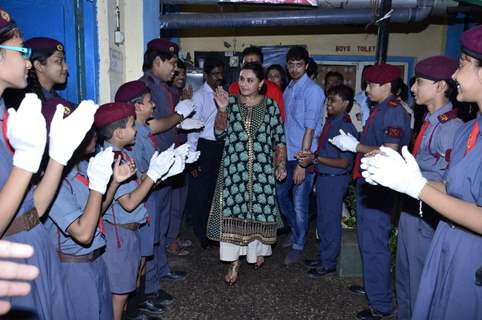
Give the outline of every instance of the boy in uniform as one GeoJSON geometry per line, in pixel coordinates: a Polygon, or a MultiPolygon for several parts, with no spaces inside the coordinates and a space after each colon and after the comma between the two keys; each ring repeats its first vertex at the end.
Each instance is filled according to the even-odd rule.
{"type": "Polygon", "coordinates": [[[343,201],[349,184],[354,155],[350,152],[343,152],[328,142],[342,130],[356,136],[358,132],[351,122],[349,113],[353,103],[354,93],[351,88],[342,84],[330,87],[327,91],[327,118],[318,142],[317,152],[299,151],[296,156],[300,165],[304,168],[313,163],[316,176],[317,224],[320,246],[320,259],[306,260],[304,264],[311,268],[308,273],[311,278],[318,278],[336,271],[337,259],[339,255],[341,246],[341,221],[343,201]]]}
{"type": "MultiPolygon", "coordinates": [[[[159,155],[155,153],[150,161],[149,168],[145,177],[140,181],[133,179],[128,180],[120,185],[115,194],[113,202],[104,215],[106,235],[106,252],[103,256],[107,266],[112,294],[115,320],[121,320],[128,294],[136,289],[136,283],[138,268],[141,256],[139,240],[139,227],[146,222],[147,212],[142,203],[153,186],[161,177],[165,179],[172,174],[177,174],[180,167],[184,168],[184,160],[185,154],[175,155],[175,150],[171,148],[159,155]]],[[[114,153],[121,156],[123,161],[133,161],[132,156],[128,154],[126,147],[133,144],[135,140],[136,130],[134,125],[135,119],[135,106],[124,103],[109,103],[101,106],[95,116],[95,124],[99,133],[99,137],[103,142],[104,148],[112,147],[114,153]]]]}
{"type": "Polygon", "coordinates": [[[357,234],[362,259],[364,288],[370,308],[360,311],[357,315],[357,319],[379,319],[392,314],[392,296],[390,266],[390,252],[388,244],[391,230],[391,214],[395,201],[396,194],[389,189],[368,184],[360,174],[360,160],[363,155],[378,150],[381,144],[398,151],[400,147],[409,143],[411,134],[409,117],[395,96],[400,76],[400,68],[387,64],[380,64],[366,68],[363,76],[367,83],[367,94],[370,100],[378,104],[372,109],[359,141],[353,136],[341,130],[339,135],[333,138],[330,142],[343,151],[357,152],[354,168],[353,178],[356,182],[357,234]]]}

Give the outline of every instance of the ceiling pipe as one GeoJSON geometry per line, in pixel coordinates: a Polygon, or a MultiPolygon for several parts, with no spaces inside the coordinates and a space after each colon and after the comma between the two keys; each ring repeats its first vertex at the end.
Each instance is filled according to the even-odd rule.
{"type": "MultiPolygon", "coordinates": [[[[327,8],[334,9],[338,8],[351,9],[372,8],[374,1],[372,0],[318,0],[318,8],[327,8]]],[[[219,5],[230,4],[234,5],[239,3],[221,2],[218,0],[161,0],[162,4],[175,5],[219,5]]],[[[413,8],[417,7],[418,0],[392,0],[392,8],[413,8]]]]}
{"type": "MultiPolygon", "coordinates": [[[[370,23],[375,21],[374,12],[370,9],[316,9],[312,10],[261,11],[253,12],[227,13],[187,14],[178,14],[161,16],[161,30],[174,29],[217,28],[262,27],[300,26],[317,25],[361,25],[370,23]]],[[[433,7],[433,0],[420,0],[417,8],[399,9],[395,9],[391,15],[391,23],[406,23],[422,21],[430,15],[433,7]]]]}

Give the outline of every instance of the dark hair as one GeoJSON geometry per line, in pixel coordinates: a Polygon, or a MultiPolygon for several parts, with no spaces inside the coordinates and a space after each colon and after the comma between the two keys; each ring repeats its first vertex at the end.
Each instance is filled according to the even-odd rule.
{"type": "Polygon", "coordinates": [[[33,67],[28,70],[28,84],[26,89],[28,93],[29,92],[35,93],[41,101],[45,101],[46,99],[43,93],[43,89],[38,79],[34,63],[36,61],[43,65],[47,64],[47,59],[51,56],[57,51],[56,47],[49,47],[51,48],[36,49],[32,49],[32,54],[30,58],[30,61],[33,67]]]}
{"type": "Polygon", "coordinates": [[[186,65],[183,60],[179,59],[177,61],[177,68],[180,69],[184,70],[188,69],[186,67],[186,65]]]}
{"type": "Polygon", "coordinates": [[[0,43],[3,43],[15,37],[16,36],[21,36],[20,30],[18,28],[15,23],[11,22],[10,24],[1,29],[0,30],[0,43]]]}
{"type": "Polygon", "coordinates": [[[398,90],[396,95],[403,101],[407,101],[409,92],[408,86],[403,82],[401,82],[399,90],[398,90]]]}
{"type": "Polygon", "coordinates": [[[400,78],[398,78],[390,82],[391,86],[391,94],[397,96],[398,96],[402,93],[399,92],[402,90],[402,86],[404,85],[403,80],[400,78]]]}
{"type": "Polygon", "coordinates": [[[153,67],[153,63],[156,57],[159,57],[163,62],[167,60],[169,60],[173,57],[176,56],[175,53],[171,52],[158,50],[154,49],[147,49],[144,55],[144,57],[142,69],[144,71],[149,70],[153,67]]]}
{"type": "Polygon", "coordinates": [[[203,69],[204,73],[208,74],[214,69],[218,67],[223,67],[224,69],[224,63],[221,59],[214,57],[207,57],[204,63],[203,69]]]}
{"type": "Polygon", "coordinates": [[[260,62],[263,63],[264,59],[262,51],[259,47],[254,46],[250,46],[246,48],[242,51],[243,59],[248,55],[256,55],[260,58],[260,62]]]}
{"type": "Polygon", "coordinates": [[[342,100],[347,101],[349,102],[347,108],[346,112],[349,113],[351,110],[353,105],[354,99],[354,90],[350,87],[346,85],[342,84],[337,84],[339,85],[332,86],[327,92],[327,96],[332,95],[338,95],[342,100]]]}
{"type": "Polygon", "coordinates": [[[308,67],[306,71],[307,75],[312,79],[316,79],[318,75],[318,66],[312,57],[309,58],[308,67]]]}
{"type": "Polygon", "coordinates": [[[446,83],[447,84],[447,88],[444,93],[445,97],[451,101],[452,101],[456,100],[457,90],[457,83],[452,79],[447,79],[449,80],[444,80],[446,83]]]}
{"type": "Polygon", "coordinates": [[[335,71],[328,71],[325,75],[324,81],[325,79],[325,86],[329,77],[336,77],[340,83],[343,83],[344,79],[343,75],[339,72],[335,71]]]}
{"type": "Polygon", "coordinates": [[[272,64],[274,65],[270,65],[266,70],[266,79],[269,72],[269,71],[274,70],[278,71],[280,75],[281,81],[281,88],[283,92],[287,85],[287,77],[285,69],[279,64],[272,64]]]}
{"type": "Polygon", "coordinates": [[[294,46],[290,48],[287,54],[287,61],[294,60],[304,60],[304,61],[307,65],[309,62],[309,54],[305,47],[299,46],[294,46]]]}
{"type": "MultiPolygon", "coordinates": [[[[247,63],[242,66],[240,71],[243,70],[252,70],[254,73],[256,77],[260,81],[264,80],[264,70],[261,64],[257,63],[247,63]]],[[[266,83],[264,83],[259,91],[259,93],[263,95],[266,93],[267,89],[266,83]]]]}
{"type": "Polygon", "coordinates": [[[119,128],[126,128],[129,118],[124,118],[119,120],[118,120],[108,124],[102,127],[97,129],[98,137],[101,142],[107,141],[111,139],[115,130],[119,128]]]}

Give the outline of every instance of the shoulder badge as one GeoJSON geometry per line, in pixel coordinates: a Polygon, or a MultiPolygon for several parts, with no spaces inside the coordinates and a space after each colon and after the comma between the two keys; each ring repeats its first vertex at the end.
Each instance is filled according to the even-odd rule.
{"type": "Polygon", "coordinates": [[[396,107],[400,105],[400,100],[396,98],[394,99],[393,99],[388,102],[388,106],[391,107],[396,107]]]}
{"type": "Polygon", "coordinates": [[[457,110],[454,109],[438,116],[437,118],[440,123],[444,123],[448,121],[457,117],[457,110]]]}

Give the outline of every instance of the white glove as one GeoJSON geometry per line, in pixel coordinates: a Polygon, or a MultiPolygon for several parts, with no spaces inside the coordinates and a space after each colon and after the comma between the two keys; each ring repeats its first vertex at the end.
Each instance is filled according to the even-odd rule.
{"type": "Polygon", "coordinates": [[[161,180],[165,180],[170,177],[176,175],[180,173],[184,170],[185,166],[185,157],[179,154],[176,154],[175,157],[174,163],[169,170],[164,176],[162,176],[161,180]]]}
{"type": "Polygon", "coordinates": [[[99,106],[89,99],[88,101],[82,101],[78,107],[67,117],[63,119],[64,108],[59,104],[53,117],[50,128],[49,152],[50,158],[65,166],[73,153],[83,140],[87,132],[91,127],[94,120],[94,116],[99,106]]]}
{"type": "Polygon", "coordinates": [[[405,145],[402,149],[403,158],[398,152],[390,148],[382,146],[380,149],[381,153],[374,155],[376,156],[362,158],[361,168],[366,171],[361,172],[367,182],[373,185],[378,184],[408,195],[418,200],[420,192],[428,181],[422,175],[418,165],[415,159],[405,145]]]}
{"type": "Polygon", "coordinates": [[[195,130],[200,129],[204,127],[204,123],[200,120],[196,119],[188,118],[186,119],[184,119],[181,123],[177,125],[177,129],[178,128],[185,130],[195,130]]]}
{"type": "Polygon", "coordinates": [[[197,161],[200,155],[200,151],[192,151],[190,150],[187,157],[185,161],[188,165],[189,164],[193,163],[197,161]]]}
{"type": "Polygon", "coordinates": [[[90,158],[87,170],[87,175],[89,179],[89,189],[96,191],[102,194],[105,193],[112,174],[113,173],[112,164],[114,160],[114,154],[111,147],[109,147],[90,158]]]}
{"type": "Polygon", "coordinates": [[[175,157],[173,146],[159,154],[156,150],[150,161],[149,170],[148,168],[147,175],[148,177],[156,183],[162,176],[166,174],[173,165],[174,163],[175,157]]]}
{"type": "Polygon", "coordinates": [[[41,112],[42,103],[36,94],[27,93],[21,103],[17,111],[12,108],[8,109],[7,132],[7,137],[11,146],[16,150],[13,156],[13,165],[17,167],[33,173],[37,172],[39,168],[45,148],[47,133],[45,120],[41,112]]]}
{"type": "Polygon", "coordinates": [[[187,158],[190,151],[190,145],[187,143],[183,143],[185,144],[181,145],[174,149],[175,155],[181,157],[185,160],[187,158]]]}
{"type": "Polygon", "coordinates": [[[195,106],[192,100],[188,99],[184,100],[183,100],[178,103],[175,108],[175,112],[182,116],[183,118],[187,118],[189,116],[194,112],[195,108],[195,106]]]}
{"type": "Polygon", "coordinates": [[[342,151],[348,151],[356,153],[356,147],[358,146],[359,142],[356,138],[349,133],[345,133],[342,129],[339,130],[340,134],[340,135],[336,136],[331,139],[329,139],[329,142],[336,146],[338,148],[342,151]]]}

